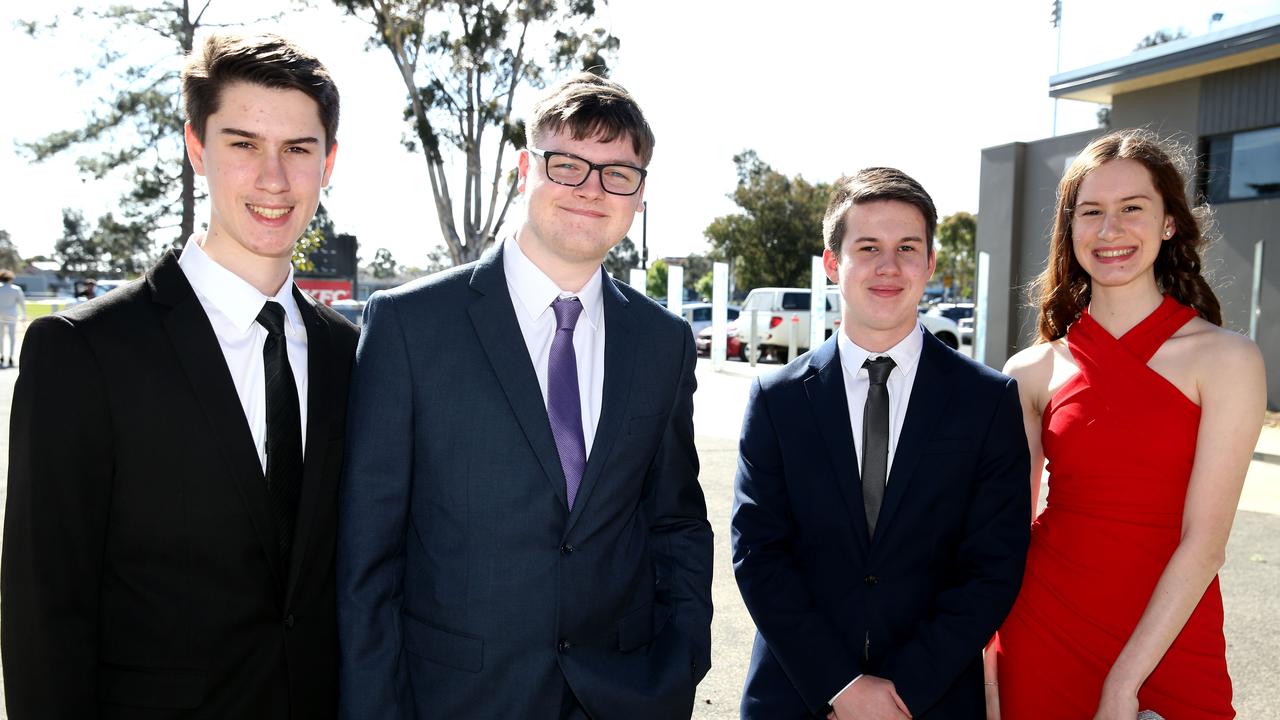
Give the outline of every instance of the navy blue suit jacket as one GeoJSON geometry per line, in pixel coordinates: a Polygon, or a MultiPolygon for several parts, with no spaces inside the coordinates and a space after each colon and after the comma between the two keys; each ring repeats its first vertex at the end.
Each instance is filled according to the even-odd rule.
{"type": "Polygon", "coordinates": [[[742,717],[773,720],[825,716],[827,702],[857,675],[865,673],[891,680],[914,717],[984,718],[981,652],[1011,607],[1020,586],[1029,536],[1029,461],[1015,381],[967,359],[927,334],[874,536],[868,536],[842,369],[835,337],[753,386],[742,434],[732,525],[733,558],[737,583],[758,630],[742,702],[742,717]]]}
{"type": "Polygon", "coordinates": [[[565,482],[537,378],[515,315],[499,247],[475,263],[375,296],[369,304],[352,382],[347,466],[340,492],[338,586],[341,718],[558,718],[566,684],[592,717],[643,719],[689,717],[695,684],[709,669],[712,543],[693,441],[694,348],[688,324],[637,293],[604,277],[605,356],[602,413],[572,513],[567,509],[565,482]]]}

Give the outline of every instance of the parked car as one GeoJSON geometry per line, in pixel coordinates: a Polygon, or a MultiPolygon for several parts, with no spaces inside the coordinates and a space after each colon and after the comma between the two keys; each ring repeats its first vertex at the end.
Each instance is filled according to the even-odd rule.
{"type": "Polygon", "coordinates": [[[362,326],[362,317],[366,301],[361,301],[347,299],[343,300],[337,300],[332,303],[330,307],[344,317],[359,327],[362,326]]]}
{"type": "Polygon", "coordinates": [[[952,349],[959,349],[960,341],[960,330],[956,322],[942,315],[925,313],[918,316],[926,330],[952,349]]]}
{"type": "MultiPolygon", "coordinates": [[[[744,354],[750,351],[750,312],[757,312],[756,341],[759,345],[761,357],[769,356],[779,360],[785,360],[789,349],[792,331],[796,332],[796,342],[798,353],[808,350],[810,331],[811,290],[807,288],[788,288],[768,287],[752,289],[742,305],[742,314],[737,324],[737,338],[743,344],[744,354]],[[798,322],[791,322],[794,316],[798,322]]],[[[828,286],[826,295],[825,338],[830,336],[840,315],[841,301],[838,286],[828,286]]]]}
{"type": "MultiPolygon", "coordinates": [[[[703,329],[711,325],[712,321],[712,304],[701,302],[683,303],[682,310],[682,315],[690,325],[695,339],[703,329]]],[[[737,320],[740,310],[739,306],[730,304],[727,308],[727,320],[732,321],[737,320]]]]}
{"type": "Polygon", "coordinates": [[[974,340],[974,317],[964,317],[957,322],[958,326],[961,344],[966,345],[972,345],[974,340]]]}
{"type": "MultiPolygon", "coordinates": [[[[742,343],[737,336],[737,329],[735,323],[728,323],[726,327],[726,358],[737,358],[744,361],[748,359],[744,351],[742,343]]],[[[713,326],[707,325],[695,337],[696,352],[700,356],[710,357],[713,326]]]]}
{"type": "Polygon", "coordinates": [[[939,302],[929,307],[925,314],[934,315],[940,315],[948,318],[954,321],[958,324],[963,318],[972,318],[975,310],[973,302],[939,302]]]}

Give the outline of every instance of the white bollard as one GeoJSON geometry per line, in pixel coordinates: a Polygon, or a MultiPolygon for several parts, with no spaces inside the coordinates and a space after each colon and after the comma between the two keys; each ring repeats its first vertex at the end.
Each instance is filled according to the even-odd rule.
{"type": "Polygon", "coordinates": [[[629,273],[629,285],[644,295],[647,291],[647,273],[644,269],[638,268],[632,268],[629,273]]]}
{"type": "Polygon", "coordinates": [[[726,360],[727,346],[728,263],[716,262],[713,266],[712,311],[712,322],[710,354],[714,369],[720,370],[726,360]]]}
{"type": "Polygon", "coordinates": [[[678,316],[682,315],[683,293],[683,281],[684,267],[679,265],[669,265],[668,270],[667,301],[667,309],[678,316]]]}
{"type": "Polygon", "coordinates": [[[811,260],[811,298],[810,329],[807,347],[811,350],[818,348],[826,339],[826,313],[827,279],[821,256],[813,256],[811,260]]]}

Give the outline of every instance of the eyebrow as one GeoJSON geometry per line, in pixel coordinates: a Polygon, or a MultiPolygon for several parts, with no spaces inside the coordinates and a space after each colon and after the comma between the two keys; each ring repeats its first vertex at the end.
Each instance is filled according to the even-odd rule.
{"type": "MultiPolygon", "coordinates": [[[[865,236],[853,239],[855,243],[872,243],[881,242],[881,238],[875,237],[865,236]]],[[[923,243],[923,241],[920,237],[914,236],[906,236],[895,241],[890,239],[886,242],[908,242],[923,243]]]]}
{"type": "MultiPolygon", "coordinates": [[[[256,133],[250,131],[233,128],[223,128],[218,132],[223,135],[227,135],[260,141],[264,138],[256,133]]],[[[287,145],[314,144],[319,144],[318,138],[310,136],[288,139],[284,140],[282,144],[287,145]]]]}
{"type": "MultiPolygon", "coordinates": [[[[1127,202],[1132,200],[1141,199],[1150,201],[1152,198],[1145,194],[1135,194],[1120,199],[1120,202],[1127,202]]],[[[1076,206],[1087,205],[1100,205],[1101,202],[1090,200],[1077,201],[1076,206]]]]}

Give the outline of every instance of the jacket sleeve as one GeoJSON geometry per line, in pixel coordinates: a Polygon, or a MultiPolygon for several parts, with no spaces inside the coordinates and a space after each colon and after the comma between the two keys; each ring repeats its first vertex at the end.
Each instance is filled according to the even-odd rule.
{"type": "Polygon", "coordinates": [[[689,641],[693,649],[692,670],[695,683],[710,669],[710,631],[712,615],[711,589],[713,554],[713,533],[707,519],[705,500],[698,478],[699,462],[694,442],[693,411],[693,394],[696,388],[694,372],[696,356],[691,334],[685,325],[683,336],[683,352],[680,377],[675,400],[663,438],[649,472],[648,481],[653,489],[654,521],[650,532],[658,576],[657,601],[672,611],[672,621],[689,641]]]}
{"type": "Polygon", "coordinates": [[[1008,380],[987,430],[975,471],[963,535],[955,554],[954,581],[937,595],[932,615],[918,625],[912,639],[890,652],[879,671],[894,683],[897,691],[914,715],[924,714],[940,700],[966,667],[972,664],[1008,614],[1020,589],[1030,534],[1027,509],[1030,505],[1029,456],[1016,382],[1008,380]]]}
{"type": "Polygon", "coordinates": [[[731,522],[733,563],[739,590],[762,638],[808,707],[816,715],[825,715],[829,700],[863,670],[858,656],[840,640],[842,634],[832,625],[817,604],[792,543],[796,533],[794,517],[790,509],[787,483],[806,481],[806,477],[788,477],[767,395],[758,379],[753,384],[743,424],[731,522]]]}
{"type": "Polygon", "coordinates": [[[111,422],[105,380],[83,335],[68,319],[54,315],[33,322],[26,333],[10,419],[9,473],[0,579],[0,622],[8,713],[15,720],[31,718],[81,720],[98,718],[99,598],[114,469],[111,422]]]}
{"type": "Polygon", "coordinates": [[[400,609],[402,604],[406,533],[413,452],[413,425],[412,377],[403,333],[392,297],[375,294],[366,307],[364,329],[357,349],[348,404],[346,462],[339,490],[336,571],[339,648],[339,717],[345,720],[408,717],[412,707],[408,679],[401,661],[402,634],[400,609]]]}

